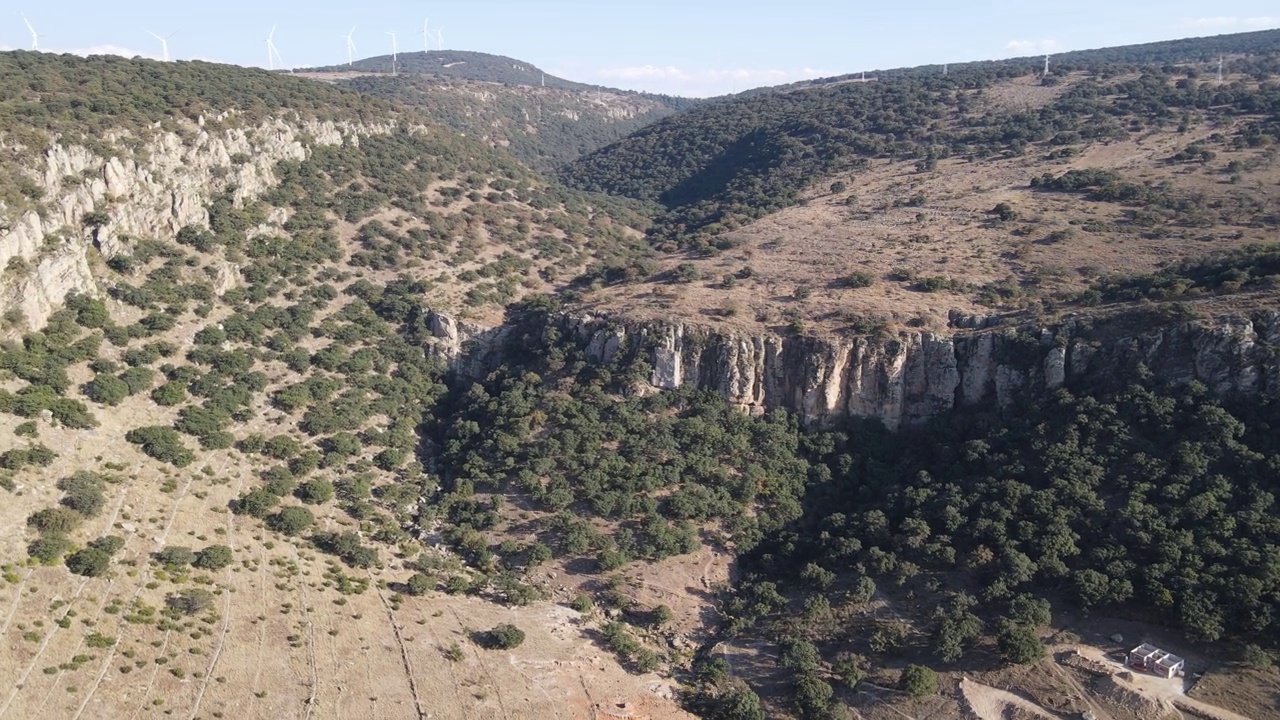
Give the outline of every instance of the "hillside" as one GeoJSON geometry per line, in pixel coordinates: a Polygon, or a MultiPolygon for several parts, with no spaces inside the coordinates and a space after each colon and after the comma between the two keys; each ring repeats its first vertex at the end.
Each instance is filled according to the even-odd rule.
{"type": "Polygon", "coordinates": [[[643,218],[621,205],[549,184],[507,156],[401,107],[307,80],[224,66],[12,53],[0,55],[7,170],[0,236],[5,341],[0,351],[0,490],[6,497],[0,551],[4,568],[0,716],[57,718],[137,716],[349,717],[480,716],[500,710],[526,716],[587,712],[596,702],[629,703],[658,717],[682,717],[664,680],[598,657],[588,615],[551,602],[558,591],[532,563],[475,571],[418,525],[418,499],[434,498],[438,479],[426,472],[422,432],[447,385],[446,359],[457,355],[474,321],[496,322],[515,298],[554,290],[591,262],[636,251],[643,218]],[[523,649],[492,650],[486,632],[507,623],[521,628],[523,649]],[[540,691],[525,691],[535,673],[540,691]]]}
{"type": "Polygon", "coordinates": [[[530,64],[511,58],[475,52],[435,51],[398,54],[396,76],[390,74],[391,56],[366,58],[347,65],[298,70],[294,74],[351,88],[367,95],[390,99],[410,106],[456,130],[505,149],[534,168],[547,172],[618,140],[655,121],[698,105],[701,101],[617,89],[574,82],[548,74],[530,64]]]}
{"type": "Polygon", "coordinates": [[[761,720],[1280,718],[1280,523],[1275,519],[1280,417],[1280,51],[1267,33],[1101,53],[1042,78],[1015,62],[751,95],[672,114],[567,166],[560,181],[538,172],[672,107],[640,95],[518,82],[504,83],[501,57],[468,55],[487,78],[418,73],[305,77],[210,64],[0,52],[0,477],[0,718],[587,718],[761,720]],[[1186,676],[1165,680],[1126,666],[1125,651],[1145,641],[1186,658],[1186,676]],[[1205,54],[1236,46],[1221,84],[1205,54]],[[565,122],[523,117],[532,102],[565,122]]]}

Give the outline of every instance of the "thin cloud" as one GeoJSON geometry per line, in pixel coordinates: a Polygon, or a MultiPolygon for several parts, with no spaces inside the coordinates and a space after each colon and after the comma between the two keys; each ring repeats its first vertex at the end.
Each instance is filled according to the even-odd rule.
{"type": "Polygon", "coordinates": [[[1008,42],[1005,46],[1005,51],[1010,55],[1029,55],[1049,53],[1057,51],[1061,49],[1061,45],[1057,40],[1049,39],[1042,40],[1013,40],[1008,42]]]}
{"type": "Polygon", "coordinates": [[[114,55],[127,58],[140,57],[151,59],[159,59],[160,55],[156,53],[137,50],[112,44],[103,44],[81,48],[66,50],[53,50],[49,51],[71,54],[85,57],[93,55],[114,55]]]}
{"type": "Polygon", "coordinates": [[[604,68],[593,71],[591,79],[604,84],[614,84],[634,89],[677,95],[700,97],[712,96],[764,86],[777,85],[825,76],[831,73],[811,68],[804,68],[799,70],[742,68],[690,70],[674,66],[641,65],[604,68]]]}
{"type": "Polygon", "coordinates": [[[1249,17],[1227,16],[1211,16],[1213,17],[1189,18],[1183,21],[1183,26],[1201,29],[1221,29],[1244,28],[1258,29],[1280,26],[1280,16],[1261,16],[1249,17]]]}

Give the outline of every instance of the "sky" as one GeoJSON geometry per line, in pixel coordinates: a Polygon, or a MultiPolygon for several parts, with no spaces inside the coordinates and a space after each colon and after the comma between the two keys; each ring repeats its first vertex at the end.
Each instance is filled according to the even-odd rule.
{"type": "Polygon", "coordinates": [[[400,51],[424,49],[423,19],[429,19],[434,50],[436,29],[442,29],[445,49],[482,51],[514,57],[571,80],[686,96],[708,96],[813,78],[886,68],[1020,56],[1280,27],[1280,4],[1272,0],[1075,0],[1071,2],[918,0],[910,2],[843,0],[650,0],[618,3],[601,0],[470,0],[455,3],[310,0],[222,0],[194,3],[153,0],[59,0],[41,3],[19,0],[0,9],[0,49],[30,48],[31,40],[23,15],[37,28],[40,50],[82,54],[103,53],[160,58],[162,44],[148,33],[168,37],[169,56],[267,67],[266,37],[275,24],[274,42],[286,68],[333,64],[346,60],[345,37],[353,26],[357,57],[389,54],[394,30],[400,51]]]}

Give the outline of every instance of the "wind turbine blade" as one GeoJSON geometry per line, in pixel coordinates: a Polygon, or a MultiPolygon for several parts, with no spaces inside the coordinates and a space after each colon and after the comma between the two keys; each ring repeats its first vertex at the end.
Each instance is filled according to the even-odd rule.
{"type": "Polygon", "coordinates": [[[28,29],[33,36],[37,35],[36,31],[24,14],[23,19],[28,29]]]}

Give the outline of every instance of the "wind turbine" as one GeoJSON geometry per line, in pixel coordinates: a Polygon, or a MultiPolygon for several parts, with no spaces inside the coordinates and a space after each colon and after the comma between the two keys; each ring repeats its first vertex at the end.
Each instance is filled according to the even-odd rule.
{"type": "Polygon", "coordinates": [[[348,61],[349,66],[353,65],[354,55],[356,51],[356,47],[353,40],[353,33],[356,28],[354,25],[350,32],[345,36],[348,61]]]}
{"type": "Polygon", "coordinates": [[[1044,58],[1044,65],[1043,76],[1046,77],[1049,75],[1050,69],[1050,55],[1046,54],[1044,58]]]}
{"type": "Polygon", "coordinates": [[[31,50],[34,51],[38,50],[38,42],[39,36],[35,29],[24,14],[23,19],[32,37],[32,45],[31,50]]]}
{"type": "Polygon", "coordinates": [[[437,32],[437,40],[438,50],[443,50],[443,29],[438,27],[437,32]]]}
{"type": "Polygon", "coordinates": [[[160,36],[148,30],[147,32],[162,43],[162,57],[164,62],[168,62],[170,60],[167,47],[167,40],[177,33],[171,33],[166,36],[160,36]]]}
{"type": "Polygon", "coordinates": [[[275,62],[278,60],[282,67],[284,65],[283,60],[273,42],[273,37],[276,27],[274,24],[266,39],[268,55],[268,70],[275,70],[275,62]]]}
{"type": "Polygon", "coordinates": [[[396,34],[394,31],[387,31],[387,34],[391,36],[392,52],[392,75],[396,76],[397,49],[396,34]]]}
{"type": "Polygon", "coordinates": [[[429,29],[429,18],[424,18],[424,28],[422,32],[424,39],[424,52],[430,52],[430,38],[431,40],[429,29]]]}

